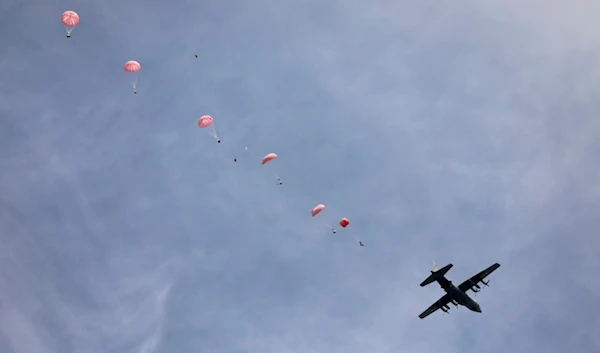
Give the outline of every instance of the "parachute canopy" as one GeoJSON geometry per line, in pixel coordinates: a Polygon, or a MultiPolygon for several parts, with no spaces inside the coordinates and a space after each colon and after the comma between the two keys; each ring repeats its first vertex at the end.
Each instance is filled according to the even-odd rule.
{"type": "Polygon", "coordinates": [[[129,61],[125,63],[124,68],[125,71],[128,72],[132,73],[137,72],[141,70],[141,65],[136,61],[129,61]]]}
{"type": "Polygon", "coordinates": [[[348,219],[346,218],[342,218],[339,223],[343,228],[347,227],[350,223],[348,219]]]}
{"type": "Polygon", "coordinates": [[[322,211],[325,207],[325,205],[321,204],[319,204],[313,208],[311,212],[312,216],[314,217],[322,211]]]}
{"type": "Polygon", "coordinates": [[[273,153],[268,153],[262,160],[262,165],[263,165],[277,158],[278,158],[277,154],[273,153]]]}
{"type": "Polygon", "coordinates": [[[213,119],[212,117],[207,115],[204,115],[200,117],[198,121],[198,126],[201,128],[205,128],[209,126],[213,123],[213,119]]]}
{"type": "Polygon", "coordinates": [[[65,11],[61,16],[61,21],[64,26],[69,28],[73,28],[76,27],[80,20],[79,16],[76,12],[72,11],[65,11]]]}

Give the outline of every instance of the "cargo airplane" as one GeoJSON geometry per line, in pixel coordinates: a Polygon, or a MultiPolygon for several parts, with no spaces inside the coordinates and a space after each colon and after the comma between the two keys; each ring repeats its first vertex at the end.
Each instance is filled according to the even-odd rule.
{"type": "Polygon", "coordinates": [[[454,265],[449,264],[438,270],[434,261],[431,272],[431,275],[419,285],[423,287],[435,281],[437,281],[446,294],[433,304],[429,308],[418,316],[422,319],[440,309],[447,314],[450,308],[447,304],[451,303],[455,306],[461,305],[466,307],[472,311],[480,313],[482,312],[480,305],[466,293],[469,289],[476,293],[480,291],[481,287],[477,284],[480,282],[486,286],[488,286],[489,281],[485,283],[484,279],[501,266],[497,263],[475,275],[458,286],[456,286],[444,276],[454,265]]]}

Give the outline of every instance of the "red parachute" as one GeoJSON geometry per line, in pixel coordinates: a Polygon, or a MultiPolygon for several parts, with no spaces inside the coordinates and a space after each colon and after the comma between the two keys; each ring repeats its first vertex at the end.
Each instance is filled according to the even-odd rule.
{"type": "Polygon", "coordinates": [[[350,223],[348,219],[346,218],[342,218],[339,223],[343,228],[347,227],[350,223]]]}
{"type": "Polygon", "coordinates": [[[205,116],[200,117],[198,121],[198,126],[201,128],[205,128],[209,126],[213,123],[213,118],[207,115],[203,115],[205,116]]]}
{"type": "MultiPolygon", "coordinates": [[[[346,218],[345,217],[340,219],[339,224],[344,228],[346,228],[350,223],[350,221],[346,218]]],[[[354,238],[358,241],[359,245],[364,247],[365,246],[363,242],[355,235],[354,231],[350,230],[351,233],[354,238]]]]}
{"type": "Polygon", "coordinates": [[[204,115],[199,118],[198,123],[199,128],[204,129],[208,127],[210,127],[211,128],[206,130],[212,137],[216,139],[219,144],[221,141],[217,134],[215,127],[214,123],[213,125],[214,120],[211,116],[207,115],[204,115]]]}
{"type": "Polygon", "coordinates": [[[76,12],[72,11],[68,10],[70,11],[65,11],[61,16],[61,21],[62,23],[65,27],[67,33],[66,37],[69,38],[71,37],[71,33],[73,30],[78,24],[80,19],[78,14],[76,12]]]}
{"type": "Polygon", "coordinates": [[[133,85],[133,90],[134,94],[137,94],[137,89],[138,73],[141,69],[141,65],[136,61],[131,60],[131,61],[126,62],[124,65],[124,71],[128,73],[132,76],[131,81],[132,87],[133,85]]]}

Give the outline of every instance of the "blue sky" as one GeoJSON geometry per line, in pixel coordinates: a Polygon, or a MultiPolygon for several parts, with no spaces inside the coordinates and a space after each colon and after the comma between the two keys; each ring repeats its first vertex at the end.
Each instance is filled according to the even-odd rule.
{"type": "Polygon", "coordinates": [[[1,47],[0,75],[0,353],[168,353],[477,352],[596,352],[600,350],[599,216],[600,202],[599,132],[600,92],[598,2],[581,0],[576,6],[560,0],[480,1],[289,1],[45,1],[4,1],[0,6],[1,47]],[[503,264],[477,298],[484,312],[478,315],[461,308],[420,320],[417,316],[444,293],[436,284],[422,289],[417,285],[428,275],[431,261],[455,264],[447,277],[458,283],[493,263],[503,264]],[[328,206],[320,216],[332,224],[345,215],[353,222],[347,230],[334,235],[310,217],[310,209],[320,202],[328,206]],[[223,142],[219,145],[195,125],[199,115],[212,114],[223,142]],[[133,59],[142,63],[137,95],[133,95],[122,64],[133,59]],[[77,10],[82,20],[68,40],[58,18],[64,10],[77,10]],[[270,151],[280,155],[272,164],[285,183],[280,187],[259,160],[270,151]],[[367,243],[363,249],[351,238],[350,229],[367,243]]]}

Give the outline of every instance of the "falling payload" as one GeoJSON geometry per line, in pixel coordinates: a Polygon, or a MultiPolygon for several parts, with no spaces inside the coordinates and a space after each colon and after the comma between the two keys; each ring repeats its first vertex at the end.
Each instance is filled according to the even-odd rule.
{"type": "Polygon", "coordinates": [[[70,38],[71,37],[71,33],[73,30],[78,24],[80,19],[78,14],[76,12],[72,11],[68,10],[70,11],[65,11],[61,16],[61,21],[65,28],[67,33],[65,37],[70,38]]]}
{"type": "Polygon", "coordinates": [[[138,61],[134,61],[133,60],[125,63],[124,67],[124,71],[130,74],[131,76],[131,83],[133,87],[133,90],[134,94],[137,94],[137,84],[139,72],[141,70],[141,66],[138,61]]]}
{"type": "MultiPolygon", "coordinates": [[[[324,210],[326,206],[323,204],[318,204],[311,210],[311,214],[313,218],[315,217],[324,210]]],[[[330,229],[331,229],[334,234],[337,232],[333,227],[326,222],[324,222],[325,225],[330,229]]]]}
{"type": "MultiPolygon", "coordinates": [[[[350,222],[347,218],[343,217],[339,222],[340,226],[342,226],[342,228],[346,228],[350,223],[350,222]]],[[[363,247],[365,246],[363,242],[355,235],[353,231],[351,231],[352,236],[358,241],[359,245],[363,247]]]]}
{"type": "MultiPolygon", "coordinates": [[[[263,166],[274,160],[278,158],[278,155],[274,153],[270,153],[266,155],[265,155],[262,160],[262,164],[263,166]]],[[[278,185],[282,185],[283,184],[281,178],[273,171],[270,172],[277,178],[278,184],[278,185]]]]}
{"type": "MultiPolygon", "coordinates": [[[[234,158],[234,162],[237,162],[238,160],[238,158],[234,158]]],[[[248,147],[245,147],[245,150],[248,150],[248,147]]]]}
{"type": "Polygon", "coordinates": [[[216,132],[216,129],[214,124],[214,120],[211,116],[207,115],[204,115],[199,118],[198,123],[199,128],[204,129],[219,143],[221,142],[221,141],[216,132]]]}

